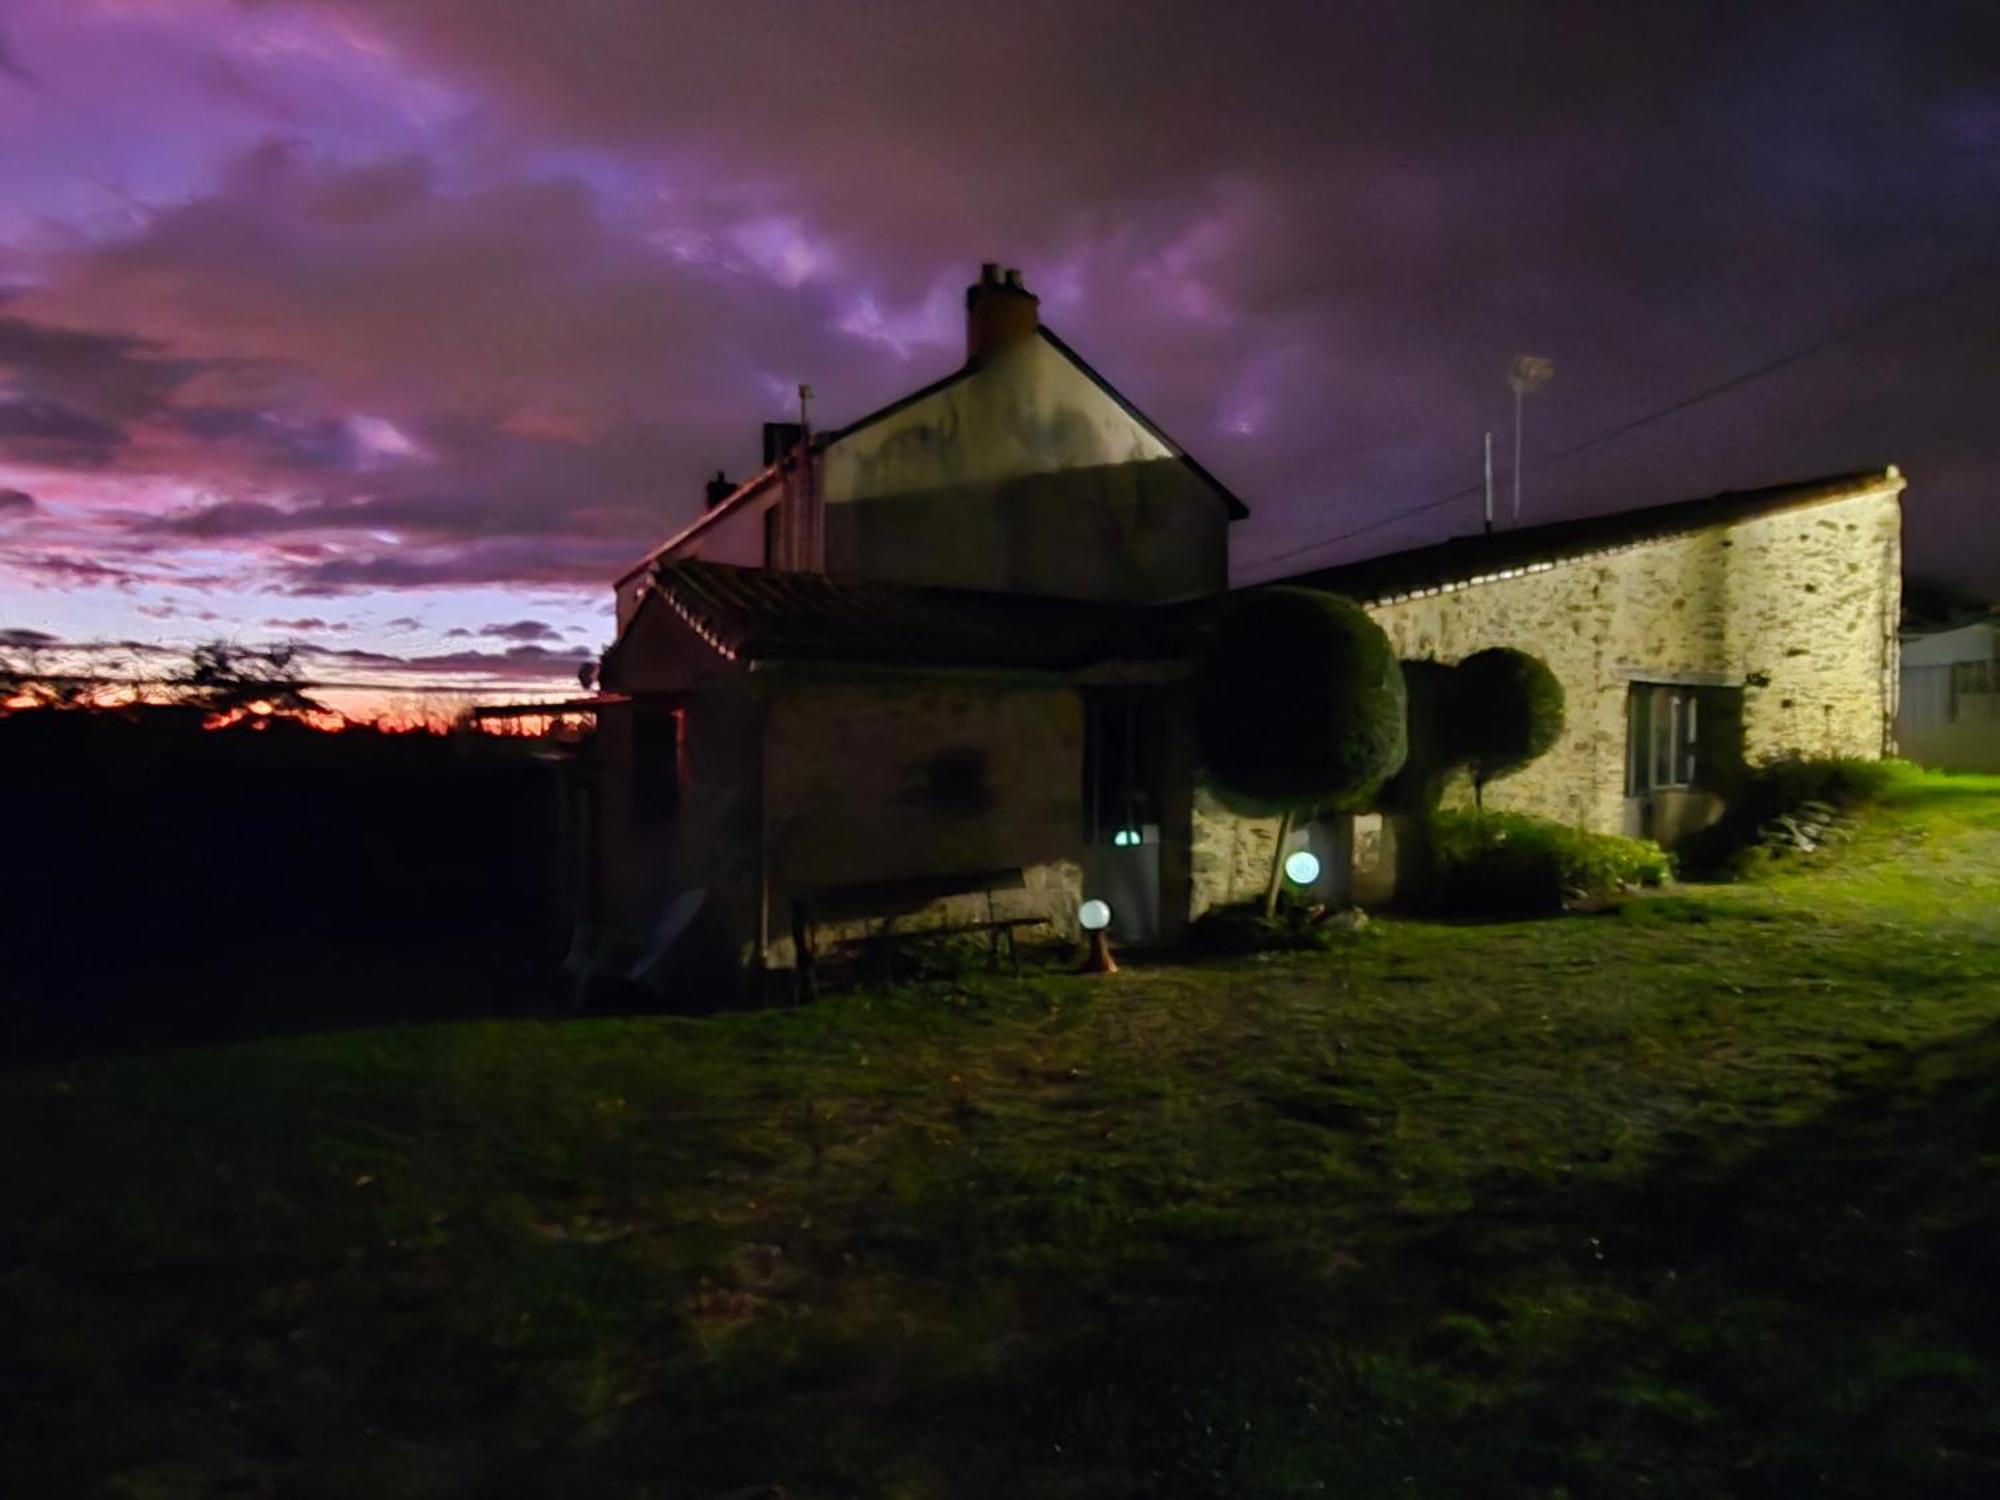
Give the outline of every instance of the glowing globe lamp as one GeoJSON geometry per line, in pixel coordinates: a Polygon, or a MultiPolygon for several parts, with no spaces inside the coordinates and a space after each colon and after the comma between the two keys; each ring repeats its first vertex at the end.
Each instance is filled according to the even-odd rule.
{"type": "Polygon", "coordinates": [[[1299,886],[1308,886],[1317,880],[1321,872],[1321,862],[1310,850],[1297,850],[1288,856],[1284,863],[1284,872],[1288,879],[1299,886]]]}
{"type": "Polygon", "coordinates": [[[1114,973],[1117,967],[1111,955],[1106,930],[1111,919],[1111,910],[1108,904],[1099,898],[1084,901],[1078,911],[1079,922],[1088,935],[1088,948],[1082,971],[1088,973],[1114,973]]]}

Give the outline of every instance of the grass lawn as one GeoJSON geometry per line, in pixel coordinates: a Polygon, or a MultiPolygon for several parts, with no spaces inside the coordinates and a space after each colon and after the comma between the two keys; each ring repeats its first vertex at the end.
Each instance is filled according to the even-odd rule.
{"type": "Polygon", "coordinates": [[[1381,922],[1339,953],[920,988],[724,1018],[481,1023],[311,1036],[0,1073],[0,1494],[27,1496],[1223,1496],[1994,1496],[2000,1474],[2000,779],[1908,777],[1862,838],[1827,866],[1635,900],[1613,914],[1483,927],[1381,922]]]}

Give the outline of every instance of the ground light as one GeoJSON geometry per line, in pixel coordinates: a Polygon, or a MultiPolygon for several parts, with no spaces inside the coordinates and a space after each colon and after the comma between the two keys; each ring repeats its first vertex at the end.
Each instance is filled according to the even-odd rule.
{"type": "Polygon", "coordinates": [[[1299,886],[1311,886],[1319,877],[1322,868],[1319,860],[1311,851],[1302,849],[1294,852],[1287,857],[1284,863],[1284,872],[1288,879],[1299,886]]]}
{"type": "Polygon", "coordinates": [[[1081,971],[1088,973],[1117,973],[1117,967],[1110,951],[1106,929],[1111,921],[1111,910],[1108,904],[1099,898],[1084,901],[1078,910],[1078,921],[1087,934],[1088,949],[1081,971]]]}

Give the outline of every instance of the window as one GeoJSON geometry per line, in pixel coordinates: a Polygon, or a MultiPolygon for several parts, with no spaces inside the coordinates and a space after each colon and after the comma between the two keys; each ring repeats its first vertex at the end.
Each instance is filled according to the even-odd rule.
{"type": "Polygon", "coordinates": [[[1128,693],[1092,693],[1085,697],[1084,811],[1086,841],[1126,847],[1140,844],[1146,824],[1159,822],[1160,713],[1157,700],[1128,693]]]}
{"type": "Polygon", "coordinates": [[[1700,727],[1699,690],[1690,687],[1634,683],[1628,701],[1628,762],[1627,795],[1637,796],[1665,788],[1693,787],[1697,780],[1700,727]]]}
{"type": "Polygon", "coordinates": [[[1954,722],[1991,720],[2000,716],[2000,683],[2000,663],[1992,660],[1952,662],[1950,669],[1949,721],[1954,722]]]}

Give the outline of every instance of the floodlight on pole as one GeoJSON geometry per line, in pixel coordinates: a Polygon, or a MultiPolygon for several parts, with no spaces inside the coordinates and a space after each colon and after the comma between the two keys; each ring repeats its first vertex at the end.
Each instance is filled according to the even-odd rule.
{"type": "Polygon", "coordinates": [[[1554,375],[1554,365],[1550,359],[1529,355],[1516,355],[1510,367],[1508,381],[1515,395],[1515,422],[1513,464],[1513,523],[1519,525],[1521,507],[1522,417],[1524,397],[1542,388],[1554,375]]]}

